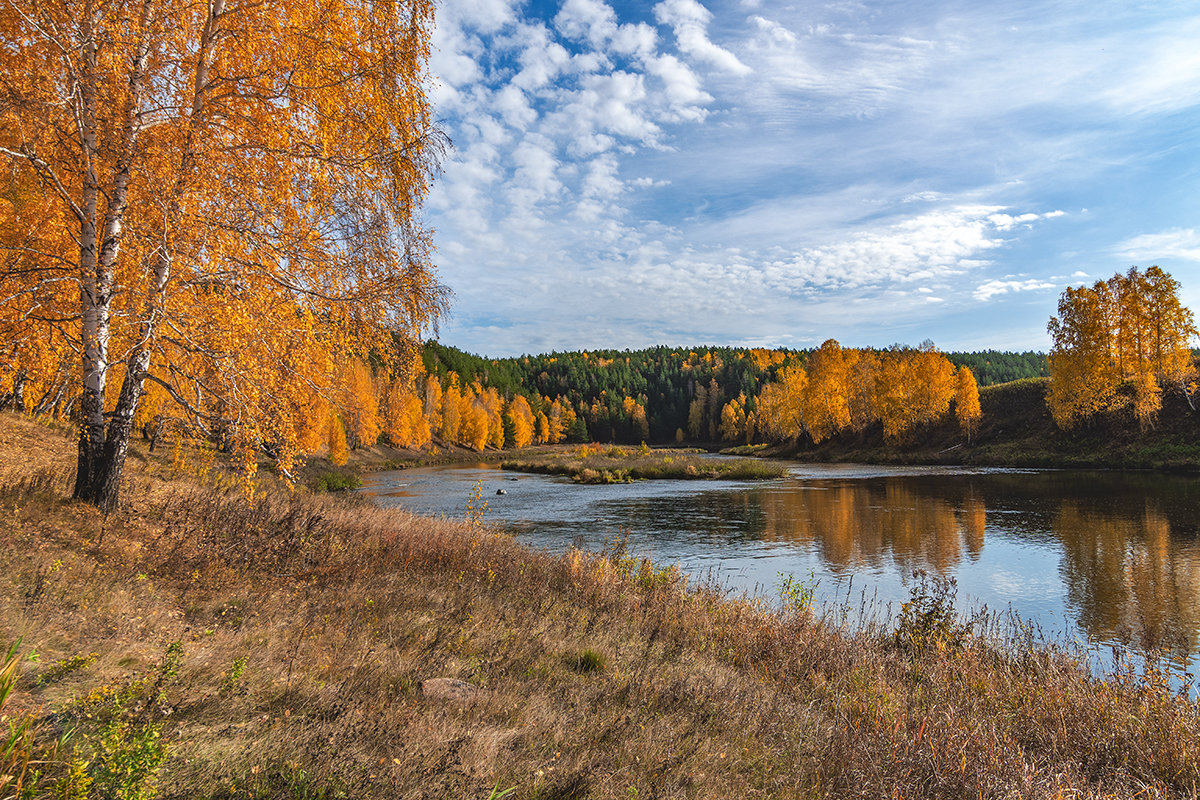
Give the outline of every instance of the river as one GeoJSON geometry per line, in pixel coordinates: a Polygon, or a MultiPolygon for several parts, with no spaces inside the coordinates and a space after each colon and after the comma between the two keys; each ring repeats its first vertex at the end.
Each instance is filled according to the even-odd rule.
{"type": "Polygon", "coordinates": [[[579,486],[564,478],[504,472],[489,464],[440,466],[367,475],[361,491],[383,506],[397,505],[421,514],[462,518],[474,483],[481,480],[486,522],[502,526],[527,545],[555,552],[574,546],[595,551],[624,536],[631,552],[729,587],[773,596],[785,574],[815,586],[817,605],[896,613],[909,595],[915,571],[955,578],[960,609],[1010,610],[1037,626],[1046,637],[1111,652],[1114,645],[1166,651],[1177,671],[1186,670],[1200,645],[1200,482],[1190,477],[1144,473],[794,464],[785,479],[767,482],[651,481],[605,486],[579,486]]]}

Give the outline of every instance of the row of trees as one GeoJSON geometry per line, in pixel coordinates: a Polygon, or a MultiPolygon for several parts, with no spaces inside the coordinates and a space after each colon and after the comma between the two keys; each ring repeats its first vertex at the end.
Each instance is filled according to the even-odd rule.
{"type": "MultiPolygon", "coordinates": [[[[476,376],[489,385],[501,386],[503,392],[563,398],[576,408],[596,439],[629,442],[649,442],[787,439],[808,430],[803,423],[795,425],[760,422],[761,398],[766,397],[773,410],[767,416],[779,416],[777,393],[807,377],[815,362],[817,379],[808,396],[820,397],[822,385],[836,385],[839,379],[825,379],[826,365],[838,362],[827,347],[812,351],[724,348],[652,348],[644,350],[565,352],[505,359],[482,359],[439,344],[426,349],[426,368],[432,373],[457,372],[476,376]],[[621,403],[635,402],[645,414],[646,437],[640,419],[621,410],[621,403]],[[593,414],[597,402],[606,414],[593,414]]],[[[832,429],[861,428],[884,418],[861,399],[877,394],[874,386],[881,362],[896,386],[919,386],[929,364],[914,366],[922,359],[904,354],[917,351],[896,345],[887,351],[837,349],[857,373],[862,388],[855,392],[856,414],[850,426],[840,424],[837,412],[832,415],[832,429]]],[[[1047,374],[1044,354],[986,351],[977,353],[939,353],[939,363],[946,362],[956,381],[959,374],[975,377],[980,369],[991,379],[978,379],[978,385],[1047,374]]],[[[896,438],[932,417],[926,412],[902,431],[903,409],[886,414],[896,438]]],[[[885,409],[906,405],[909,399],[901,392],[888,406],[888,394],[882,391],[885,409]]],[[[784,405],[799,416],[801,399],[796,390],[784,405]]],[[[821,439],[829,435],[810,413],[813,428],[821,439]]]]}
{"type": "Polygon", "coordinates": [[[755,434],[755,426],[763,437],[776,441],[793,440],[805,433],[815,444],[846,430],[860,432],[879,422],[887,439],[901,442],[920,426],[939,422],[949,411],[952,403],[964,434],[970,437],[976,431],[981,415],[976,379],[969,367],[956,367],[928,341],[919,348],[895,347],[886,351],[843,349],[836,340],[828,340],[809,357],[806,367],[794,363],[781,371],[777,382],[767,385],[758,399],[758,414],[744,412],[745,403],[740,397],[725,415],[730,424],[725,430],[728,439],[739,434],[737,421],[746,419],[741,432],[749,441],[755,434]]]}
{"type": "Polygon", "coordinates": [[[1198,375],[1190,345],[1197,332],[1192,312],[1181,304],[1178,295],[1179,283],[1155,265],[1142,272],[1134,268],[1088,287],[1068,288],[1059,299],[1058,314],[1047,325],[1054,343],[1049,358],[1051,383],[1046,401],[1057,424],[1066,430],[1095,413],[1131,407],[1143,430],[1153,425],[1161,408],[1163,386],[1178,386],[1194,411],[1198,375]]]}
{"type": "Polygon", "coordinates": [[[353,378],[343,382],[343,391],[336,404],[329,406],[327,430],[335,460],[344,463],[333,443],[343,436],[351,449],[377,443],[381,436],[396,447],[420,449],[430,447],[436,440],[478,450],[586,440],[587,434],[576,411],[564,400],[514,395],[505,399],[496,387],[485,386],[477,379],[465,382],[453,371],[444,376],[421,374],[415,377],[374,375],[365,363],[355,360],[348,371],[353,378]]]}

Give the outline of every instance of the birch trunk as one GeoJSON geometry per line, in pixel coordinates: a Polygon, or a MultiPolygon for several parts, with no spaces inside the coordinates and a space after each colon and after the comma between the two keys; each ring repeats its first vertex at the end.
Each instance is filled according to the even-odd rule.
{"type": "MultiPolygon", "coordinates": [[[[139,21],[141,36],[129,74],[129,102],[125,110],[115,168],[104,193],[107,200],[102,229],[98,232],[100,183],[92,159],[97,152],[95,103],[96,84],[100,79],[97,64],[97,31],[88,34],[83,73],[78,81],[81,100],[81,150],[84,162],[84,218],[81,222],[81,238],[83,375],[82,416],[78,466],[74,496],[110,511],[117,503],[120,478],[148,356],[138,373],[127,373],[116,411],[106,433],[104,413],[113,278],[120,250],[130,182],[141,122],[141,105],[149,48],[148,26],[152,0],[144,0],[139,21]],[[132,375],[136,379],[127,396],[126,388],[132,375]],[[123,412],[128,414],[127,424],[122,418],[123,412]]],[[[140,348],[129,360],[133,363],[144,351],[140,348]]]]}

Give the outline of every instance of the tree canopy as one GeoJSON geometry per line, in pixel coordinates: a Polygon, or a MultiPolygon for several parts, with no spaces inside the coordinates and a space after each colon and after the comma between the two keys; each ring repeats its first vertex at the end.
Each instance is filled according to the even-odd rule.
{"type": "Polygon", "coordinates": [[[419,214],[443,146],[425,94],[434,5],[426,0],[368,3],[343,0],[315,3],[152,0],[95,2],[16,0],[0,5],[0,154],[7,160],[0,203],[0,305],[1,363],[15,385],[22,371],[48,384],[65,376],[78,384],[81,431],[76,496],[108,507],[114,503],[130,431],[149,380],[188,423],[239,448],[268,447],[285,472],[302,445],[301,429],[328,418],[341,365],[353,354],[397,364],[397,340],[418,342],[446,301],[430,262],[431,242],[419,214]]]}
{"type": "Polygon", "coordinates": [[[1076,422],[1100,411],[1120,409],[1132,404],[1133,412],[1143,428],[1152,425],[1160,408],[1163,384],[1179,386],[1191,404],[1196,388],[1196,371],[1190,344],[1197,334],[1192,312],[1182,305],[1178,297],[1179,282],[1155,265],[1142,272],[1136,267],[1088,287],[1068,288],[1059,299],[1058,314],[1047,324],[1054,343],[1049,357],[1050,387],[1047,401],[1054,419],[1063,428],[1072,428],[1076,422]],[[1133,391],[1121,391],[1124,383],[1133,391]]]}

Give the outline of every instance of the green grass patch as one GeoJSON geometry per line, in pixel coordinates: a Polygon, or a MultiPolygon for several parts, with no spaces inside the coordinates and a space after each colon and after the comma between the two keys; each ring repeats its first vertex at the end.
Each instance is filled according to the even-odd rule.
{"type": "Polygon", "coordinates": [[[346,472],[328,472],[315,476],[310,483],[310,488],[316,492],[340,492],[359,488],[362,484],[360,478],[357,474],[346,472]]]}

